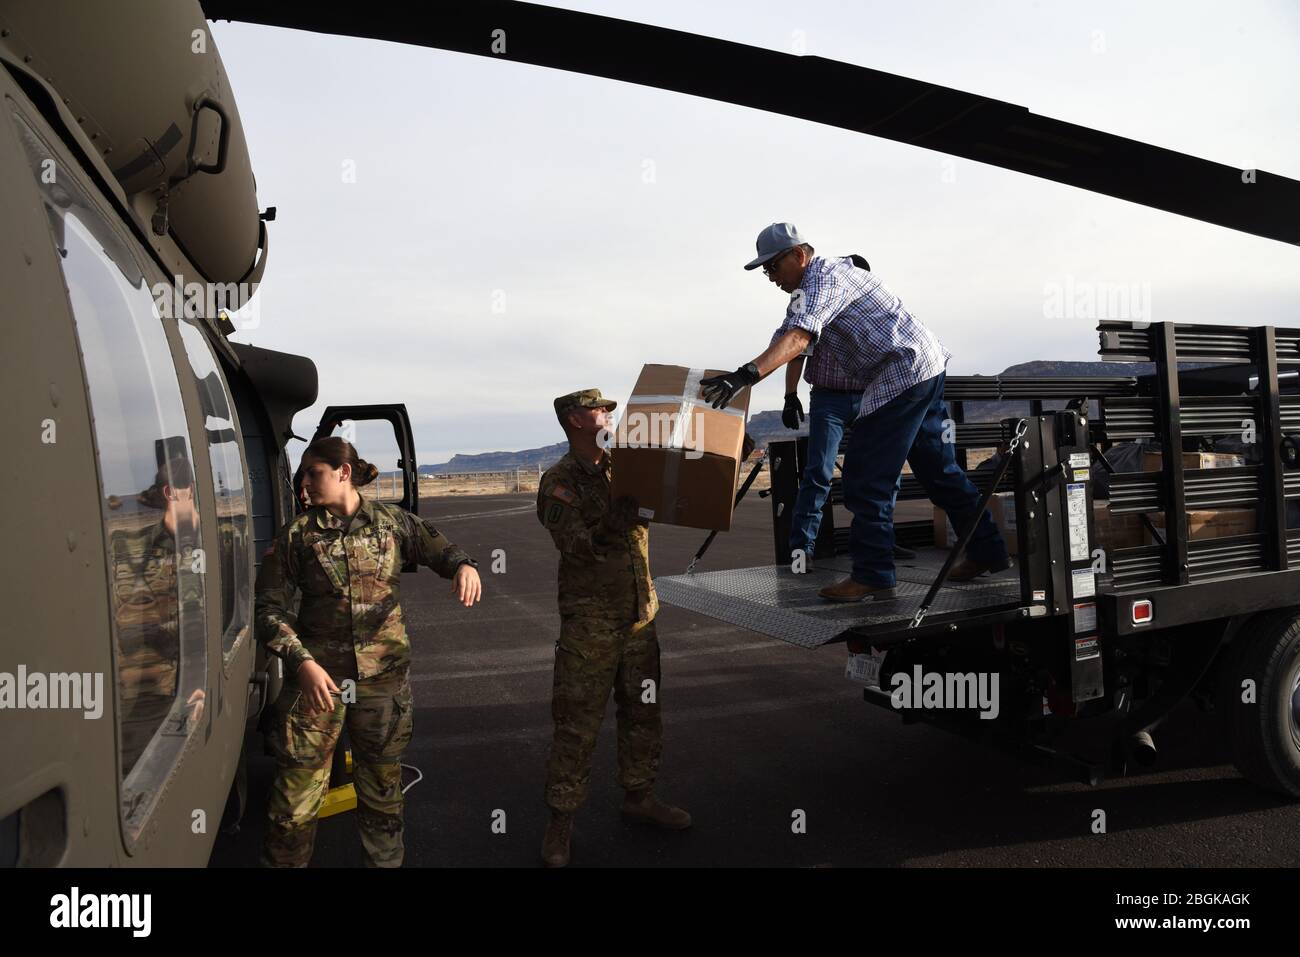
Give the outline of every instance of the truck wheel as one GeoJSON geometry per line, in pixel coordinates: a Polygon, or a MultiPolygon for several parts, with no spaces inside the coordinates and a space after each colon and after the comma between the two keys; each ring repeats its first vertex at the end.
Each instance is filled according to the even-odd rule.
{"type": "Polygon", "coordinates": [[[1300,614],[1293,610],[1260,616],[1246,623],[1228,650],[1219,679],[1219,705],[1224,733],[1234,764],[1245,777],[1264,788],[1300,799],[1300,614]]]}

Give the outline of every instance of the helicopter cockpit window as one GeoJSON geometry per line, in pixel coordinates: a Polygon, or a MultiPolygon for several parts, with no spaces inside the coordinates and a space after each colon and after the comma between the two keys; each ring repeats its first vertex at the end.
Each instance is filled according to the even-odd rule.
{"type": "Polygon", "coordinates": [[[237,422],[232,401],[211,346],[191,319],[183,318],[178,324],[187,357],[196,381],[202,409],[215,491],[220,566],[223,657],[228,660],[236,647],[249,633],[251,562],[251,533],[248,496],[244,483],[244,468],[240,453],[237,422]]]}
{"type": "Polygon", "coordinates": [[[66,168],[60,169],[48,147],[24,121],[15,118],[48,214],[79,339],[93,422],[106,535],[108,583],[116,677],[122,819],[129,846],[139,836],[169,777],[201,723],[207,683],[204,603],[206,559],[202,547],[193,460],[176,369],[146,280],[128,247],[66,168]]]}

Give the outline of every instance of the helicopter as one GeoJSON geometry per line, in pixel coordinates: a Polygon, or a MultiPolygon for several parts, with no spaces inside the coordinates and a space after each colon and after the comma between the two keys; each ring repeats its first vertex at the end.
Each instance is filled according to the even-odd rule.
{"type": "MultiPolygon", "coordinates": [[[[112,5],[59,0],[0,1],[0,209],[0,285],[7,299],[7,342],[0,361],[0,395],[19,448],[6,462],[9,488],[26,490],[27,501],[6,516],[11,543],[2,579],[8,622],[0,642],[0,761],[0,863],[9,866],[190,866],[206,864],[221,823],[239,820],[245,803],[247,749],[283,682],[283,668],[253,640],[253,585],[261,555],[298,506],[287,451],[294,415],[318,400],[317,370],[310,358],[232,341],[267,267],[273,207],[261,207],[240,114],[207,21],[226,19],[411,43],[631,81],[844,127],[1012,169],[1293,244],[1300,244],[1300,183],[1261,171],[1243,171],[1032,114],[1021,107],[821,58],[783,54],[654,27],[522,3],[485,3],[454,10],[423,8],[394,18],[308,3],[255,4],[228,0],[140,0],[112,5]],[[810,81],[829,92],[812,104],[789,92],[810,81]],[[730,81],[738,73],[764,78],[750,85],[730,81]]],[[[315,434],[327,434],[345,420],[369,420],[391,427],[399,453],[402,508],[419,510],[415,445],[406,408],[396,404],[327,407],[315,434]]]]}
{"type": "MultiPolygon", "coordinates": [[[[224,69],[198,5],[148,2],[123,5],[10,3],[0,7],[3,118],[5,288],[16,324],[4,360],[5,400],[15,427],[26,434],[11,479],[32,490],[33,500],[13,513],[6,527],[33,544],[30,552],[6,565],[9,618],[0,659],[6,777],[0,787],[0,861],[7,865],[193,865],[205,863],[223,817],[239,819],[244,801],[243,746],[280,690],[284,670],[252,640],[253,584],[260,555],[296,507],[285,449],[294,414],[317,401],[317,370],[309,359],[229,341],[237,312],[248,305],[266,266],[268,212],[259,211],[248,151],[224,69]],[[202,38],[164,54],[168,35],[202,38]]],[[[328,409],[328,423],[375,418],[392,422],[402,457],[405,508],[416,510],[415,457],[406,410],[400,406],[328,409]]]]}

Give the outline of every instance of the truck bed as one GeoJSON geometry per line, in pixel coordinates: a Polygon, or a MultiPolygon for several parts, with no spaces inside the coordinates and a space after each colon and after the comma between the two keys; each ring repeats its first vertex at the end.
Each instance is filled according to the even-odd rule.
{"type": "MultiPolygon", "coordinates": [[[[813,570],[797,576],[786,566],[773,565],[659,577],[654,581],[660,601],[810,649],[858,634],[899,634],[907,628],[946,557],[946,550],[927,548],[918,550],[916,559],[896,563],[898,597],[893,601],[829,602],[817,596],[821,588],[847,577],[852,567],[848,555],[817,561],[813,570]]],[[[945,620],[959,620],[970,613],[1017,608],[1020,603],[1019,571],[1014,561],[1010,568],[995,575],[984,575],[967,584],[947,583],[939,592],[926,619],[928,623],[945,620]]]]}

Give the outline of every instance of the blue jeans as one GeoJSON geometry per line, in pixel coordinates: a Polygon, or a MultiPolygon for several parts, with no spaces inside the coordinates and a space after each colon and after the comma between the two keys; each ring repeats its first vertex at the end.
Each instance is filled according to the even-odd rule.
{"type": "MultiPolygon", "coordinates": [[[[933,503],[945,511],[960,534],[974,518],[980,494],[955,461],[953,445],[942,439],[948,412],[942,398],[945,375],[941,373],[900,394],[880,408],[853,423],[843,471],[845,505],[853,514],[850,537],[854,582],[879,587],[895,586],[893,511],[905,460],[933,503]]],[[[987,509],[979,516],[978,525],[966,551],[968,559],[984,565],[1007,559],[1006,546],[987,509]]]]}
{"type": "Polygon", "coordinates": [[[821,521],[823,507],[829,494],[837,454],[845,428],[856,420],[863,393],[841,392],[812,387],[808,414],[809,432],[806,463],[793,511],[789,546],[791,550],[801,549],[812,557],[821,521]]]}

